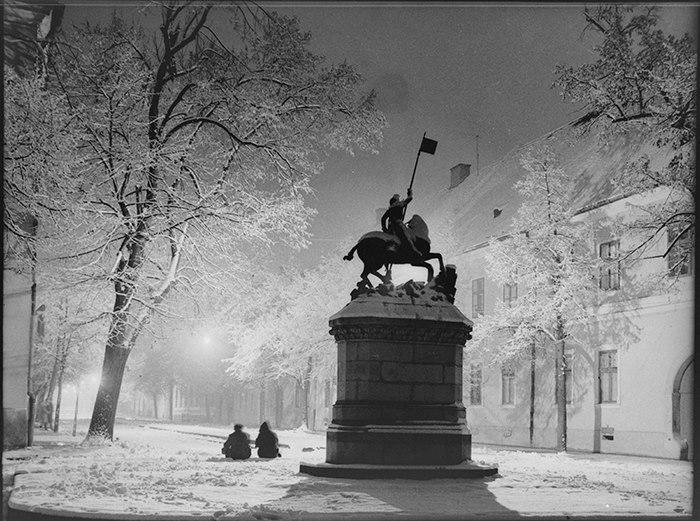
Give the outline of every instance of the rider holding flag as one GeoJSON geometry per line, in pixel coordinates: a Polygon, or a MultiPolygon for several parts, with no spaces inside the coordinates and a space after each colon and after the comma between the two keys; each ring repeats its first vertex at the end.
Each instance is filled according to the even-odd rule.
{"type": "Polygon", "coordinates": [[[394,194],[389,201],[390,205],[381,218],[382,231],[394,234],[398,237],[402,244],[405,244],[409,250],[417,257],[422,257],[422,253],[416,248],[408,232],[407,226],[403,221],[407,204],[412,201],[412,190],[410,187],[407,192],[407,199],[401,200],[399,194],[394,194]]]}

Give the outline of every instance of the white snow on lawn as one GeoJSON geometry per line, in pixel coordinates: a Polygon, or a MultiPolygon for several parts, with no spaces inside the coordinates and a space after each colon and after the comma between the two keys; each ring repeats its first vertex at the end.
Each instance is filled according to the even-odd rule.
{"type": "MultiPolygon", "coordinates": [[[[257,519],[340,518],[356,513],[378,516],[396,514],[421,518],[451,515],[505,517],[509,515],[615,514],[674,515],[691,513],[692,464],[680,461],[594,454],[560,454],[502,450],[474,445],[472,459],[499,465],[499,477],[469,480],[360,480],[320,478],[299,474],[299,461],[318,462],[325,461],[325,435],[302,430],[278,431],[283,457],[272,460],[225,460],[219,451],[231,428],[167,424],[116,425],[114,444],[86,446],[80,437],[37,431],[33,448],[3,452],[3,472],[28,471],[17,476],[9,504],[14,508],[51,512],[59,510],[75,513],[104,512],[120,518],[181,516],[257,519]]],[[[253,439],[258,432],[254,429],[246,429],[253,439]]]]}

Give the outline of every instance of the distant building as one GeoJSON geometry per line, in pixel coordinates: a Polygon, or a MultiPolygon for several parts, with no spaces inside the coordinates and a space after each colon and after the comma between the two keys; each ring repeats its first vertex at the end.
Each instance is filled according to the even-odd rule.
{"type": "MultiPolygon", "coordinates": [[[[167,396],[161,395],[156,399],[138,390],[126,390],[120,396],[118,414],[119,418],[154,419],[179,423],[208,423],[220,425],[241,423],[249,429],[257,428],[263,421],[268,421],[273,429],[295,429],[304,423],[305,388],[289,377],[276,381],[268,382],[265,388],[255,383],[237,383],[230,389],[216,395],[208,395],[195,387],[174,385],[167,396]]],[[[330,423],[332,408],[336,394],[336,384],[330,380],[312,380],[309,389],[308,427],[313,430],[322,430],[330,423]]]]}
{"type": "MultiPolygon", "coordinates": [[[[582,345],[571,345],[568,352],[568,449],[592,452],[630,454],[692,460],[693,450],[693,271],[693,263],[681,267],[676,293],[657,292],[632,301],[624,301],[624,285],[634,284],[633,274],[666,268],[667,259],[653,258],[639,262],[632,268],[601,273],[600,283],[608,302],[583,337],[582,345]]],[[[449,222],[459,247],[455,257],[445,261],[457,265],[458,287],[455,304],[469,317],[492,312],[496,300],[518,299],[518,286],[499,286],[487,276],[485,256],[490,238],[505,235],[521,202],[513,185],[523,173],[517,150],[482,170],[478,180],[465,179],[456,187],[452,178],[449,188],[438,194],[430,222],[449,222]]],[[[496,368],[482,358],[464,358],[463,400],[467,411],[467,421],[475,442],[519,446],[530,446],[531,363],[496,368]]],[[[594,214],[629,215],[628,203],[664,196],[657,192],[628,197],[616,193],[610,181],[613,173],[631,159],[645,152],[658,161],[661,151],[631,136],[610,141],[605,149],[600,149],[596,132],[577,137],[571,125],[542,138],[556,151],[560,165],[576,179],[578,219],[587,219],[594,214]]],[[[554,360],[538,360],[534,372],[534,447],[555,448],[556,412],[554,397],[554,360]]],[[[596,254],[613,258],[621,246],[618,238],[601,229],[593,246],[596,254]]],[[[662,253],[668,241],[665,236],[653,248],[662,253]]]]}
{"type": "MultiPolygon", "coordinates": [[[[30,254],[26,241],[4,229],[3,289],[3,449],[26,447],[28,440],[28,385],[31,341],[30,341],[32,294],[32,281],[31,265],[28,259],[30,254]]],[[[17,224],[24,233],[30,234],[34,233],[36,222],[31,216],[27,215],[25,221],[17,224]]]]}
{"type": "MultiPolygon", "coordinates": [[[[20,258],[28,254],[22,240],[8,231],[4,221],[3,296],[3,448],[25,447],[28,442],[28,382],[30,371],[31,330],[33,326],[31,289],[33,281],[31,270],[26,262],[20,258]]],[[[3,4],[4,62],[20,74],[27,73],[32,74],[46,63],[45,44],[38,47],[35,43],[37,39],[47,41],[59,30],[65,7],[56,0],[47,0],[40,3],[26,0],[16,0],[3,4]]],[[[36,226],[36,219],[28,215],[24,223],[13,223],[26,232],[33,232],[36,226]]]]}

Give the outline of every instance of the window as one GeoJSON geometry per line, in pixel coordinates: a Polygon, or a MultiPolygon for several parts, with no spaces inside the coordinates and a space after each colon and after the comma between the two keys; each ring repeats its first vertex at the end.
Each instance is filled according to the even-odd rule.
{"type": "Polygon", "coordinates": [[[474,363],[470,365],[470,397],[469,397],[471,405],[482,405],[482,396],[481,392],[482,380],[482,369],[480,363],[474,363]]]}
{"type": "Polygon", "coordinates": [[[692,273],[694,261],[693,254],[693,241],[692,232],[686,230],[685,226],[681,223],[674,223],[668,227],[668,246],[673,245],[667,256],[668,268],[671,275],[675,276],[688,275],[692,273]],[[684,234],[679,238],[680,233],[684,234]]]}
{"type": "Polygon", "coordinates": [[[484,278],[479,278],[472,281],[472,317],[480,316],[484,314],[484,278]]]}
{"type": "Polygon", "coordinates": [[[570,353],[565,356],[565,364],[564,369],[565,381],[566,403],[570,405],[573,401],[573,389],[572,366],[572,357],[570,353]]]}
{"type": "Polygon", "coordinates": [[[603,290],[615,290],[620,288],[620,266],[619,255],[619,241],[616,240],[600,244],[599,249],[599,256],[603,261],[603,265],[600,269],[599,287],[603,290]]]}
{"type": "Polygon", "coordinates": [[[514,405],[515,397],[515,372],[512,366],[504,366],[502,369],[502,405],[514,405]]]}
{"type": "Polygon", "coordinates": [[[599,403],[613,403],[618,401],[618,383],[617,350],[611,350],[609,351],[599,351],[599,369],[598,373],[599,385],[599,403]]]}
{"type": "Polygon", "coordinates": [[[518,297],[518,287],[517,283],[513,284],[505,284],[503,287],[503,302],[509,307],[511,307],[513,303],[518,297]]]}

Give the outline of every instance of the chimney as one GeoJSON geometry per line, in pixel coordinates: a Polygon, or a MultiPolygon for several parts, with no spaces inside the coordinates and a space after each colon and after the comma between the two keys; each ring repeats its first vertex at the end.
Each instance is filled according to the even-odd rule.
{"type": "Polygon", "coordinates": [[[465,180],[470,174],[470,164],[459,163],[450,169],[451,175],[450,185],[449,188],[451,189],[457,186],[465,180]]]}

